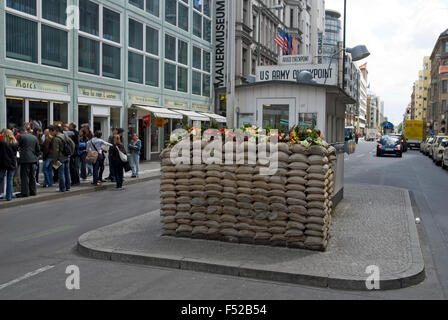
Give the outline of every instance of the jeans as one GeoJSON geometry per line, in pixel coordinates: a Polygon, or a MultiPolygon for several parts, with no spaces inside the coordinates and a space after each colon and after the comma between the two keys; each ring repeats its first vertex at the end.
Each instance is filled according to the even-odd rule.
{"type": "Polygon", "coordinates": [[[21,191],[21,195],[26,197],[31,195],[32,196],[36,195],[37,191],[36,187],[35,174],[34,170],[36,165],[33,163],[21,163],[20,165],[20,169],[21,191]]]}
{"type": "Polygon", "coordinates": [[[44,175],[45,180],[44,182],[45,186],[51,187],[54,183],[53,176],[52,163],[52,159],[46,159],[43,164],[42,170],[44,175]]]}
{"type": "Polygon", "coordinates": [[[108,179],[114,180],[115,178],[114,168],[112,164],[113,159],[112,158],[109,154],[108,158],[109,166],[109,175],[108,179]]]}
{"type": "Polygon", "coordinates": [[[71,187],[70,174],[70,163],[69,159],[64,159],[66,160],[58,160],[60,161],[62,165],[58,168],[59,184],[59,188],[60,192],[62,192],[69,191],[71,187]]]}
{"type": "Polygon", "coordinates": [[[140,155],[136,153],[131,153],[130,157],[130,161],[132,172],[132,176],[138,177],[139,175],[139,165],[140,155]]]}
{"type": "Polygon", "coordinates": [[[0,170],[0,185],[3,184],[3,179],[6,175],[6,195],[5,197],[7,201],[11,201],[13,196],[13,181],[15,170],[0,170]]]}
{"type": "Polygon", "coordinates": [[[99,171],[98,177],[98,181],[103,181],[103,175],[105,167],[104,165],[105,161],[105,158],[101,159],[103,160],[100,160],[99,171]]]}
{"type": "Polygon", "coordinates": [[[39,178],[40,166],[39,159],[38,162],[37,162],[35,170],[36,170],[36,174],[35,179],[36,179],[36,183],[39,183],[39,178]]]}
{"type": "Polygon", "coordinates": [[[99,172],[101,165],[101,160],[98,158],[96,162],[93,165],[93,183],[96,184],[98,183],[99,179],[99,172]]]}
{"type": "Polygon", "coordinates": [[[122,188],[123,184],[123,174],[124,176],[123,168],[123,164],[121,160],[116,160],[112,159],[112,161],[111,165],[113,168],[114,176],[116,183],[116,187],[118,188],[122,188]]]}
{"type": "Polygon", "coordinates": [[[80,176],[83,180],[87,179],[87,166],[86,159],[87,153],[85,152],[79,156],[80,168],[80,176]]]}
{"type": "Polygon", "coordinates": [[[74,156],[70,157],[70,168],[71,182],[75,185],[80,183],[80,173],[79,175],[80,170],[79,163],[80,158],[77,156],[74,156]]]}

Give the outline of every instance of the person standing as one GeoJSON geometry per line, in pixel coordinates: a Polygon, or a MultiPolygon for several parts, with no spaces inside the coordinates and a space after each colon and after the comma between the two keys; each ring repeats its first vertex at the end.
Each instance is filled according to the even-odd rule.
{"type": "Polygon", "coordinates": [[[62,192],[70,191],[71,187],[70,174],[70,154],[67,149],[69,144],[72,151],[75,147],[73,141],[68,137],[62,133],[62,129],[52,126],[50,129],[50,133],[53,137],[53,165],[58,166],[59,187],[59,191],[62,192]]]}
{"type": "Polygon", "coordinates": [[[89,141],[88,145],[87,146],[87,151],[95,151],[98,153],[98,157],[96,161],[93,166],[93,180],[92,184],[96,186],[100,186],[101,184],[99,180],[99,171],[104,160],[104,156],[102,152],[102,146],[105,145],[111,146],[113,145],[103,140],[102,139],[102,131],[98,130],[99,131],[96,131],[93,139],[89,141]]]}
{"type": "Polygon", "coordinates": [[[35,167],[39,157],[40,153],[40,148],[39,143],[37,138],[26,130],[26,128],[20,128],[20,135],[18,141],[19,153],[20,157],[19,161],[20,167],[21,193],[19,197],[25,198],[31,196],[36,196],[37,192],[36,188],[35,171],[35,167]]]}
{"type": "MultiPolygon", "coordinates": [[[[33,134],[38,140],[41,154],[43,145],[42,140],[42,133],[40,127],[35,127],[33,130],[33,134]]],[[[40,183],[39,182],[40,164],[40,155],[39,158],[37,162],[35,171],[36,173],[36,183],[39,187],[40,183]]]]}
{"type": "MultiPolygon", "coordinates": [[[[109,177],[106,179],[109,180],[112,182],[115,182],[115,175],[113,171],[112,162],[112,158],[110,153],[110,151],[108,155],[109,169],[109,177]]],[[[114,136],[118,134],[118,129],[113,127],[112,134],[108,139],[109,144],[113,144],[113,142],[114,136]]]]}
{"type": "Polygon", "coordinates": [[[53,162],[53,146],[52,142],[53,136],[50,135],[50,131],[45,129],[44,134],[45,139],[43,145],[43,151],[42,155],[43,163],[42,169],[44,176],[44,183],[43,187],[45,188],[52,187],[54,183],[53,176],[53,170],[52,166],[53,162]]]}
{"type": "Polygon", "coordinates": [[[80,165],[80,159],[78,155],[79,145],[79,132],[75,129],[77,128],[76,124],[72,123],[69,126],[69,131],[73,133],[70,137],[74,143],[75,147],[74,153],[70,158],[70,171],[72,187],[80,184],[80,168],[79,163],[80,165]]]}
{"type": "Polygon", "coordinates": [[[121,142],[120,136],[115,134],[113,142],[114,142],[113,145],[110,149],[109,153],[110,152],[112,159],[112,164],[115,176],[116,185],[116,189],[119,190],[123,190],[124,164],[120,156],[120,152],[126,154],[126,152],[124,146],[121,142]]]}
{"type": "Polygon", "coordinates": [[[130,142],[128,147],[130,151],[130,162],[132,170],[132,178],[138,178],[139,176],[139,163],[140,159],[141,145],[142,147],[141,141],[136,133],[134,133],[132,142],[131,143],[130,142]]]}
{"type": "Polygon", "coordinates": [[[80,177],[83,181],[87,180],[87,164],[86,160],[87,152],[87,144],[89,140],[87,137],[86,131],[84,128],[79,131],[79,141],[78,156],[80,168],[80,177]]]}
{"type": "Polygon", "coordinates": [[[14,136],[13,132],[10,130],[6,130],[3,135],[3,139],[0,142],[0,185],[2,185],[4,179],[6,176],[6,195],[5,197],[7,201],[11,201],[13,196],[13,180],[15,171],[17,168],[17,157],[18,145],[17,141],[14,136]]]}

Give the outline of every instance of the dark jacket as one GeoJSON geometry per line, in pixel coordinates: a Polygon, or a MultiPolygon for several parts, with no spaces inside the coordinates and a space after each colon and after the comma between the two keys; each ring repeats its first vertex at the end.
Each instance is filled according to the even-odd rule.
{"type": "Polygon", "coordinates": [[[121,159],[118,151],[117,148],[118,146],[118,148],[122,153],[126,154],[126,151],[123,144],[121,142],[120,144],[114,145],[113,146],[109,148],[109,152],[112,159],[116,161],[121,161],[121,159]]]}
{"type": "Polygon", "coordinates": [[[35,136],[27,132],[21,135],[20,135],[18,140],[18,144],[20,155],[19,164],[30,164],[38,162],[38,157],[40,154],[40,148],[38,140],[35,136]]]}
{"type": "Polygon", "coordinates": [[[53,145],[52,143],[53,139],[46,139],[43,144],[43,153],[42,158],[44,161],[48,159],[53,159],[53,145]]]}
{"type": "Polygon", "coordinates": [[[0,141],[0,170],[13,170],[17,168],[17,158],[18,144],[8,144],[4,141],[0,141]]]}
{"type": "Polygon", "coordinates": [[[54,162],[68,159],[68,157],[67,156],[63,154],[64,146],[64,140],[65,140],[69,143],[73,144],[73,150],[74,148],[74,144],[72,140],[68,137],[65,135],[61,133],[57,133],[57,135],[52,139],[53,149],[53,160],[54,162]]]}

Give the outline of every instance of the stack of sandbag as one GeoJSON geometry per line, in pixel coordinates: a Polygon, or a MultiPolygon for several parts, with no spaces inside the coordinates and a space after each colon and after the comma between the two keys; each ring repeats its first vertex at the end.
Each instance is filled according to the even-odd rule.
{"type": "Polygon", "coordinates": [[[176,201],[177,196],[175,187],[176,185],[176,172],[175,165],[171,162],[170,157],[171,148],[166,148],[161,154],[161,183],[160,188],[161,210],[161,218],[163,233],[163,235],[169,235],[174,236],[179,225],[178,224],[175,217],[177,212],[177,208],[176,201]]]}
{"type": "Polygon", "coordinates": [[[328,243],[330,223],[331,223],[332,199],[332,194],[330,191],[333,182],[333,171],[332,166],[328,158],[328,150],[323,146],[313,145],[308,150],[308,162],[310,166],[307,170],[307,174],[306,178],[307,182],[306,195],[308,214],[305,227],[305,247],[314,250],[325,250],[328,243]]]}

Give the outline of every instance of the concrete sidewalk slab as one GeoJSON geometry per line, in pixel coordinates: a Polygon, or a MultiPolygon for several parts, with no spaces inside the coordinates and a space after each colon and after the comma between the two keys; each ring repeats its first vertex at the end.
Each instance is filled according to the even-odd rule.
{"type": "Polygon", "coordinates": [[[398,289],[416,285],[425,279],[424,264],[408,190],[374,186],[347,185],[345,192],[345,198],[336,209],[331,232],[332,236],[327,252],[323,253],[301,250],[178,238],[162,237],[159,210],[87,233],[78,239],[78,249],[80,253],[93,258],[163,267],[197,271],[291,283],[319,287],[349,290],[367,290],[366,281],[369,275],[365,272],[368,266],[378,266],[380,273],[380,290],[398,289]]]}
{"type": "MultiPolygon", "coordinates": [[[[58,192],[59,188],[57,182],[52,188],[47,188],[37,187],[37,195],[33,197],[12,199],[12,201],[7,201],[3,199],[0,199],[0,211],[3,209],[7,209],[30,204],[42,202],[55,199],[59,199],[79,195],[88,194],[88,193],[115,189],[116,185],[114,182],[106,182],[98,187],[92,185],[92,177],[90,177],[85,181],[81,181],[81,185],[72,187],[70,191],[64,193],[58,192]]],[[[124,178],[124,186],[129,185],[146,182],[160,178],[160,162],[148,162],[140,164],[140,171],[139,178],[131,178],[132,172],[125,173],[124,178]]],[[[109,175],[109,167],[107,166],[103,174],[103,179],[109,175]]]]}

